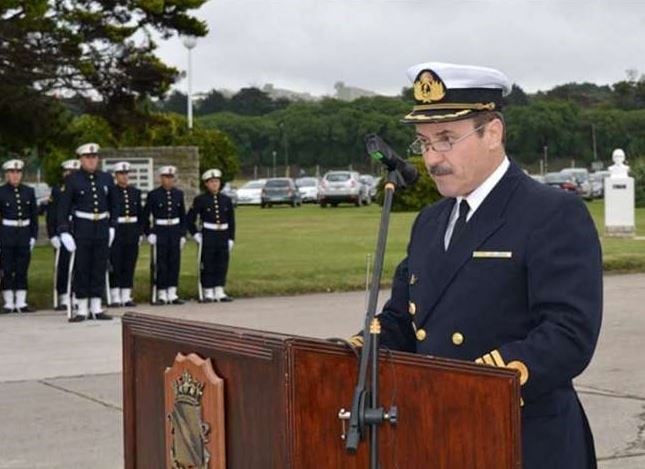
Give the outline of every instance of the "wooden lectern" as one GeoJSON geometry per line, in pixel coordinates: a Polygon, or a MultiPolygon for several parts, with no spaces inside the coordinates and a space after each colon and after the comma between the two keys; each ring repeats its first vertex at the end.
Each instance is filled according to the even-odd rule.
{"type": "MultiPolygon", "coordinates": [[[[187,374],[182,379],[171,370],[179,354],[192,354],[211,361],[214,379],[223,381],[223,400],[220,408],[201,409],[215,418],[203,417],[201,433],[221,436],[226,453],[210,452],[210,462],[198,467],[216,468],[218,462],[229,469],[309,469],[368,468],[368,442],[362,443],[357,455],[350,455],[344,450],[343,425],[338,415],[341,408],[350,409],[357,373],[357,357],[345,347],[324,341],[127,312],[123,319],[125,468],[156,469],[169,467],[168,421],[183,422],[188,413],[171,416],[167,413],[171,376],[175,392],[188,403],[203,394],[203,383],[187,374]]],[[[431,468],[454,469],[516,469],[521,467],[519,380],[514,371],[443,359],[382,351],[380,365],[380,403],[386,407],[396,405],[400,412],[397,426],[383,425],[379,431],[382,468],[409,469],[431,468]]],[[[182,433],[184,440],[200,433],[199,429],[182,433]]],[[[184,453],[195,450],[188,443],[184,453]]]]}

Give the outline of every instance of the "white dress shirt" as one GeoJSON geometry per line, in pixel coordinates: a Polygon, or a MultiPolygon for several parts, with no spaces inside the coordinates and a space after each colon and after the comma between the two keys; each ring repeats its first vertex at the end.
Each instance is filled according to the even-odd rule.
{"type": "MultiPolygon", "coordinates": [[[[506,155],[504,159],[491,175],[477,188],[465,198],[469,206],[469,211],[466,218],[466,223],[470,220],[476,211],[490,193],[502,178],[510,166],[510,161],[506,155]]],[[[459,215],[459,206],[464,197],[457,197],[456,202],[451,213],[444,237],[444,247],[447,251],[454,228],[459,215]]]]}

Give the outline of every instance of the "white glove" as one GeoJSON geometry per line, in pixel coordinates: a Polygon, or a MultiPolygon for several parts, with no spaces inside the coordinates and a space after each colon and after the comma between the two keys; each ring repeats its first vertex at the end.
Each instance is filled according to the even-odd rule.
{"type": "Polygon", "coordinates": [[[147,240],[150,245],[155,245],[157,240],[157,238],[155,234],[150,234],[147,236],[147,240]]]}
{"type": "Polygon", "coordinates": [[[228,245],[229,253],[233,250],[234,244],[234,240],[230,239],[228,241],[228,245]]]}
{"type": "Polygon", "coordinates": [[[182,251],[186,243],[186,237],[181,237],[180,242],[180,248],[182,251]]]}
{"type": "Polygon", "coordinates": [[[61,246],[61,241],[59,237],[60,236],[53,236],[50,240],[51,245],[55,248],[53,249],[59,250],[61,246]]]}
{"type": "Polygon", "coordinates": [[[60,235],[60,239],[62,243],[69,252],[74,252],[76,249],[76,244],[73,237],[68,233],[63,233],[60,235]]]}
{"type": "Polygon", "coordinates": [[[113,244],[115,236],[115,229],[114,227],[110,227],[109,230],[109,248],[113,244]]]}
{"type": "Polygon", "coordinates": [[[202,244],[203,237],[202,239],[202,234],[197,232],[193,236],[193,238],[199,246],[200,245],[202,244]]]}
{"type": "Polygon", "coordinates": [[[35,246],[36,240],[35,238],[30,238],[30,251],[33,250],[34,246],[35,246]]]}

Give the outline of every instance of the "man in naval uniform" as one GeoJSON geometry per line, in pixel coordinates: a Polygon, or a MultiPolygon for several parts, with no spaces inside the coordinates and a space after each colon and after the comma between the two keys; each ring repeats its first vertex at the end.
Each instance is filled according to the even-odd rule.
{"type": "Polygon", "coordinates": [[[27,289],[27,275],[30,262],[31,252],[35,244],[38,234],[38,208],[36,202],[34,189],[21,183],[24,163],[20,160],[13,159],[3,163],[3,169],[5,173],[6,183],[0,187],[0,216],[2,220],[0,227],[0,262],[3,272],[1,283],[4,302],[2,313],[19,312],[34,312],[26,303],[27,289]]]}
{"type": "MultiPolygon", "coordinates": [[[[70,252],[61,243],[58,234],[58,222],[57,217],[58,205],[61,195],[61,186],[53,186],[47,206],[46,213],[46,223],[47,233],[51,244],[58,254],[58,261],[54,275],[56,275],[56,293],[58,296],[58,305],[54,308],[59,311],[67,310],[70,299],[68,296],[68,278],[69,272],[70,252]]],[[[61,166],[63,173],[63,179],[74,171],[80,169],[80,161],[76,159],[64,160],[61,166]]]]}
{"type": "Polygon", "coordinates": [[[136,306],[132,297],[134,273],[139,252],[140,239],[142,235],[143,211],[141,200],[141,191],[136,187],[129,185],[129,178],[130,164],[126,162],[120,162],[115,164],[113,169],[116,180],[116,185],[114,193],[116,206],[118,211],[116,215],[116,232],[114,241],[110,251],[110,262],[111,266],[110,281],[112,306],[117,307],[122,305],[128,307],[136,306]]]}
{"type": "Polygon", "coordinates": [[[183,300],[178,297],[177,290],[181,260],[181,251],[186,243],[185,232],[186,215],[183,192],[175,187],[175,181],[177,170],[175,166],[165,166],[159,169],[160,186],[149,192],[147,198],[143,213],[144,231],[150,244],[155,246],[156,254],[156,277],[157,296],[155,300],[157,305],[172,304],[184,304],[183,300]]]}
{"type": "Polygon", "coordinates": [[[228,196],[220,192],[222,173],[219,169],[210,169],[203,173],[202,178],[207,191],[195,197],[192,206],[187,215],[187,227],[194,239],[201,247],[201,258],[199,264],[201,285],[204,293],[203,302],[229,302],[234,300],[226,294],[224,290],[228,268],[230,252],[233,248],[235,236],[235,221],[233,204],[228,196]],[[197,220],[198,216],[201,223],[201,230],[197,226],[197,220]]]}
{"type": "Polygon", "coordinates": [[[76,251],[73,269],[73,285],[78,309],[76,314],[70,318],[70,322],[82,322],[90,316],[98,320],[108,320],[113,318],[102,310],[102,296],[106,287],[105,278],[110,247],[115,235],[115,216],[117,209],[114,205],[114,183],[112,177],[107,173],[98,169],[99,159],[98,155],[99,145],[95,143],[88,143],[77,148],[76,152],[80,159],[81,169],[65,177],[58,208],[58,231],[62,245],[70,252],[76,251]],[[69,230],[72,223],[74,228],[73,234],[69,230]]]}
{"type": "MultiPolygon", "coordinates": [[[[502,111],[503,97],[511,88],[506,76],[494,69],[438,63],[424,63],[411,68],[408,74],[414,85],[415,106],[402,122],[415,126],[416,138],[410,150],[424,158],[427,169],[444,199],[421,210],[413,225],[406,257],[396,269],[391,296],[380,315],[382,346],[412,353],[472,361],[485,366],[504,367],[517,370],[521,386],[522,448],[524,469],[585,469],[597,467],[592,433],[571,381],[586,368],[594,352],[600,328],[602,309],[602,262],[598,235],[584,203],[578,197],[535,182],[507,157],[504,146],[505,123],[502,111]]],[[[353,342],[360,345],[362,337],[354,337],[353,342]]]]}

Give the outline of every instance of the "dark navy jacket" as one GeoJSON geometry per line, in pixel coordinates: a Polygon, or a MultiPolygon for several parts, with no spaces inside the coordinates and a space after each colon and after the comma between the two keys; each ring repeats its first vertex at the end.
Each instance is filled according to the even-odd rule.
{"type": "Polygon", "coordinates": [[[47,234],[48,238],[52,238],[58,234],[58,222],[57,217],[58,203],[60,199],[61,193],[61,188],[58,186],[54,186],[51,191],[46,210],[46,222],[47,234]]]}
{"type": "Polygon", "coordinates": [[[198,216],[202,223],[220,224],[228,224],[228,230],[216,231],[202,228],[201,232],[204,238],[205,243],[221,241],[227,241],[221,244],[228,249],[228,245],[227,240],[235,240],[235,220],[233,204],[229,196],[221,193],[212,194],[209,192],[196,196],[194,200],[192,206],[187,215],[187,228],[193,236],[198,230],[196,222],[198,216]]]}
{"type": "Polygon", "coordinates": [[[114,243],[118,244],[122,243],[127,244],[137,243],[142,232],[144,223],[143,210],[141,199],[141,191],[137,188],[133,186],[122,187],[115,184],[114,193],[116,208],[116,230],[114,243]],[[129,218],[133,219],[136,217],[136,222],[128,223],[119,222],[119,219],[129,218]]]}
{"type": "Polygon", "coordinates": [[[154,234],[158,235],[158,242],[163,242],[165,238],[171,239],[174,241],[186,235],[186,215],[183,191],[174,187],[168,191],[162,187],[158,187],[149,192],[147,198],[143,213],[143,224],[145,235],[154,234]],[[167,226],[154,224],[156,219],[174,219],[179,218],[179,224],[167,226]]]}
{"type": "Polygon", "coordinates": [[[71,232],[70,218],[71,214],[74,225],[74,237],[78,239],[95,240],[109,238],[109,227],[115,225],[114,216],[116,212],[115,199],[113,195],[114,183],[112,176],[105,172],[97,170],[93,173],[89,173],[82,169],[72,173],[65,178],[58,204],[57,218],[58,222],[58,233],[71,232]],[[80,218],[74,214],[78,211],[93,214],[110,213],[109,217],[97,221],[80,218]]]}
{"type": "Polygon", "coordinates": [[[602,309],[602,261],[598,234],[584,203],[577,197],[535,182],[513,164],[470,219],[460,237],[444,251],[444,233],[456,199],[445,199],[422,210],[414,223],[406,259],[397,267],[391,296],[380,316],[383,330],[381,344],[392,349],[513,368],[521,371],[523,405],[522,410],[523,469],[584,469],[596,466],[593,441],[584,412],[573,389],[572,380],[586,368],[594,352],[600,329],[602,309]]]}
{"type": "Polygon", "coordinates": [[[2,219],[13,220],[29,221],[29,226],[8,226],[0,225],[0,243],[4,246],[25,246],[30,244],[30,238],[38,239],[38,209],[36,201],[34,189],[26,185],[22,184],[15,187],[7,183],[0,187],[0,216],[2,219]]]}

